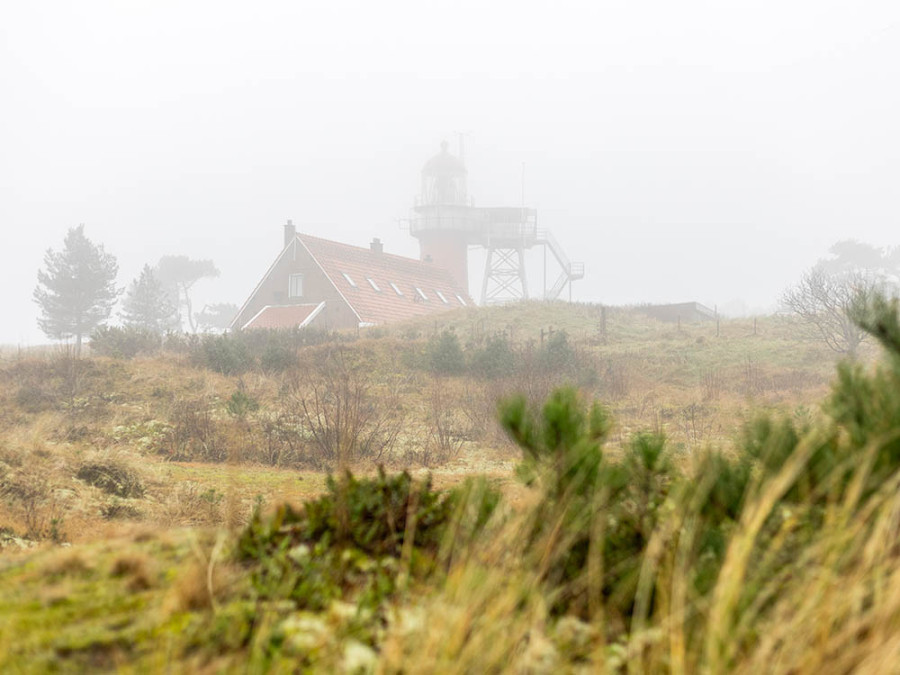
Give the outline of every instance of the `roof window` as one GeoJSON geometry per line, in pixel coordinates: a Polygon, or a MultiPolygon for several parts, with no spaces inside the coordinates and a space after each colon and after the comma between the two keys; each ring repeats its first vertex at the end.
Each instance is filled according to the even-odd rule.
{"type": "Polygon", "coordinates": [[[462,306],[467,306],[467,304],[463,297],[461,295],[457,294],[456,293],[456,297],[462,306]]]}
{"type": "Polygon", "coordinates": [[[349,284],[350,286],[354,288],[358,288],[357,284],[355,282],[346,272],[341,272],[342,275],[349,284]]]}
{"type": "Polygon", "coordinates": [[[435,292],[441,301],[445,304],[449,304],[449,302],[445,296],[439,290],[435,289],[435,292]]]}
{"type": "Polygon", "coordinates": [[[367,281],[374,291],[378,292],[382,292],[380,288],[377,284],[372,278],[366,277],[367,281]]]}
{"type": "Polygon", "coordinates": [[[400,288],[392,281],[388,283],[398,296],[402,296],[404,295],[400,288]]]}
{"type": "Polygon", "coordinates": [[[415,287],[415,289],[419,297],[423,300],[427,301],[429,299],[426,295],[419,287],[415,287]]]}

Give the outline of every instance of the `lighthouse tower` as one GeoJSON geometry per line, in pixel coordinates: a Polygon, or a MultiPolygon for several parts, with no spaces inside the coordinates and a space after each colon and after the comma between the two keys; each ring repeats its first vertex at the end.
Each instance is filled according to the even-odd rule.
{"type": "Polygon", "coordinates": [[[473,220],[474,210],[467,196],[467,171],[462,160],[449,152],[446,140],[441,145],[441,151],[426,162],[422,170],[420,191],[414,207],[415,215],[411,232],[420,241],[420,257],[448,270],[459,284],[468,290],[468,246],[479,242],[478,232],[473,220]]]}

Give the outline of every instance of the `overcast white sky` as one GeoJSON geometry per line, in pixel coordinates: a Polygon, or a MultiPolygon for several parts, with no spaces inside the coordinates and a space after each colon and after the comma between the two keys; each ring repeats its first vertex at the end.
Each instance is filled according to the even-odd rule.
{"type": "Polygon", "coordinates": [[[900,245],[900,3],[888,0],[641,0],[566,2],[289,1],[255,2],[0,1],[0,287],[5,307],[0,343],[42,342],[31,296],[45,249],[59,247],[68,227],[84,222],[86,234],[119,258],[121,286],[164,253],[214,259],[223,276],[198,287],[199,301],[242,303],[279,250],[286,217],[313,234],[362,245],[380,235],[389,251],[416,256],[417,244],[396,222],[409,214],[423,162],[458,131],[466,131],[470,190],[479,205],[518,205],[523,162],[526,168],[526,199],[574,259],[586,262],[586,278],[575,285],[575,299],[613,303],[694,300],[721,306],[739,297],[750,306],[767,306],[836,240],[853,237],[882,246],[900,245]]]}

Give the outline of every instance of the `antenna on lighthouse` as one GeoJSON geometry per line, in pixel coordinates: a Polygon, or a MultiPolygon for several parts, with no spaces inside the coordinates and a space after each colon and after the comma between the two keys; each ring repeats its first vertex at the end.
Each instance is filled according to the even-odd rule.
{"type": "Polygon", "coordinates": [[[526,166],[525,162],[522,162],[521,183],[521,188],[522,208],[524,214],[525,205],[526,201],[525,196],[526,191],[525,188],[525,170],[526,166]]]}

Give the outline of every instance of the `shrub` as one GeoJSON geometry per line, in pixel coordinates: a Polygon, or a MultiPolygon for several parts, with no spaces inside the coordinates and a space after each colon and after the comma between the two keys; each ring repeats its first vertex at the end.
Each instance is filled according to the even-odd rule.
{"type": "Polygon", "coordinates": [[[137,520],[143,517],[141,510],[134,505],[114,497],[113,499],[101,505],[100,510],[101,516],[106,520],[116,520],[120,519],[127,520],[137,520]]]}
{"type": "Polygon", "coordinates": [[[199,525],[220,524],[224,521],[223,504],[226,494],[214,487],[206,487],[194,481],[184,481],[169,495],[164,504],[164,515],[169,522],[185,525],[199,525]]]}
{"type": "Polygon", "coordinates": [[[313,464],[327,467],[344,466],[356,460],[377,460],[391,450],[402,427],[403,419],[397,406],[389,406],[377,393],[371,368],[364,356],[339,347],[311,354],[302,380],[293,383],[293,396],[297,418],[301,420],[310,437],[308,460],[313,464]]]}
{"type": "Polygon", "coordinates": [[[214,335],[208,334],[201,337],[198,351],[194,353],[194,360],[200,365],[225,375],[241,374],[251,369],[254,365],[254,360],[245,342],[228,334],[222,335],[214,335]]]}
{"type": "Polygon", "coordinates": [[[575,369],[575,352],[568,340],[568,333],[562,329],[552,333],[542,346],[538,354],[538,364],[546,371],[560,373],[572,373],[575,369]]]}
{"type": "Polygon", "coordinates": [[[260,407],[259,403],[256,399],[249,395],[242,389],[237,389],[231,396],[226,405],[226,411],[233,417],[241,419],[245,418],[251,413],[258,411],[260,407]]]}
{"type": "Polygon", "coordinates": [[[429,370],[435,374],[448,375],[457,375],[465,371],[465,359],[458,336],[452,331],[446,330],[428,340],[426,348],[426,360],[429,370]]]}
{"type": "Polygon", "coordinates": [[[101,326],[94,329],[90,335],[90,345],[91,353],[96,355],[124,359],[131,359],[138,355],[146,355],[158,353],[162,346],[162,337],[158,333],[148,329],[131,326],[127,327],[101,326]]]}
{"type": "MultiPolygon", "coordinates": [[[[540,557],[540,572],[552,599],[552,610],[557,614],[573,613],[589,619],[600,606],[613,622],[627,623],[637,600],[639,574],[650,542],[672,500],[684,496],[689,484],[675,471],[663,436],[640,433],[631,439],[620,462],[606,459],[601,448],[611,428],[608,414],[596,403],[586,408],[572,388],[555,390],[539,414],[534,414],[521,396],[505,402],[501,412],[503,424],[524,453],[518,474],[525,482],[539,486],[542,497],[532,516],[528,549],[540,557]],[[603,572],[602,579],[590,580],[590,552],[602,556],[596,563],[603,572]]],[[[750,471],[736,473],[732,463],[718,454],[705,465],[704,473],[713,486],[706,494],[692,493],[699,503],[722,503],[722,508],[712,509],[702,536],[704,555],[711,555],[712,566],[699,567],[693,582],[699,586],[714,578],[724,552],[708,543],[720,540],[722,528],[737,515],[750,471]],[[736,483],[731,477],[741,475],[736,483]]]]}
{"type": "Polygon", "coordinates": [[[62,529],[65,505],[58,495],[58,487],[52,477],[52,469],[47,462],[31,455],[20,468],[0,474],[0,497],[10,508],[13,514],[24,524],[26,537],[32,539],[49,539],[55,542],[65,541],[65,535],[62,529]]]}
{"type": "Polygon", "coordinates": [[[121,460],[109,458],[105,458],[86,462],[79,467],[76,473],[76,477],[95,487],[99,488],[108,494],[118,497],[126,498],[143,497],[145,490],[142,482],[136,471],[121,460]]]}
{"type": "MultiPolygon", "coordinates": [[[[828,575],[841,575],[871,564],[878,575],[883,568],[872,557],[876,547],[893,560],[896,550],[881,544],[884,527],[896,532],[896,486],[900,481],[900,322],[897,303],[877,300],[862,309],[863,323],[887,348],[887,361],[870,373],[857,363],[842,364],[825,410],[831,419],[815,427],[808,418],[792,419],[767,415],[748,425],[734,455],[709,451],[698,457],[689,476],[675,469],[665,438],[652,434],[636,434],[628,441],[621,459],[606,458],[602,449],[610,427],[606,413],[598,405],[584,406],[573,389],[557,389],[537,413],[520,396],[507,401],[500,409],[504,426],[523,452],[519,476],[540,492],[523,545],[524,565],[535,567],[554,615],[575,614],[587,619],[601,615],[610,640],[633,631],[629,639],[641,640],[641,630],[657,621],[678,621],[686,643],[705,639],[711,670],[728,670],[732,660],[757,641],[758,631],[788,592],[800,599],[808,572],[828,561],[828,575]],[[670,593],[678,589],[691,602],[687,615],[671,616],[670,593]]],[[[779,621],[797,608],[781,606],[774,618],[779,621]]]]}
{"type": "Polygon", "coordinates": [[[169,417],[169,425],[153,438],[152,446],[158,453],[167,455],[169,459],[176,461],[191,461],[195,460],[219,462],[225,461],[228,457],[227,439],[222,426],[214,415],[215,401],[206,395],[197,398],[181,399],[174,402],[169,417]]]}
{"type": "Polygon", "coordinates": [[[290,346],[279,342],[272,341],[266,345],[261,354],[259,359],[260,367],[263,371],[272,373],[283,372],[295,365],[297,358],[296,348],[290,346]]]}
{"type": "Polygon", "coordinates": [[[451,492],[434,491],[430,479],[417,484],[407,472],[388,477],[381,467],[374,478],[357,479],[348,471],[339,479],[327,477],[327,494],[305,504],[301,511],[282,504],[268,521],[257,512],[239,540],[238,559],[254,563],[253,582],[258,593],[265,598],[288,597],[300,608],[321,610],[333,600],[356,592],[369,610],[378,609],[382,602],[394,593],[401,568],[397,563],[405,558],[411,572],[421,576],[434,568],[445,536],[452,526],[457,531],[475,532],[484,527],[499,502],[499,494],[482,484],[476,488],[471,484],[451,492]],[[458,521],[467,513],[470,520],[466,528],[458,521]]]}
{"type": "Polygon", "coordinates": [[[462,447],[464,440],[460,428],[456,421],[455,410],[450,401],[446,391],[446,382],[436,377],[432,384],[428,409],[429,417],[427,438],[423,448],[421,460],[423,465],[432,466],[443,464],[457,457],[462,447]]]}
{"type": "Polygon", "coordinates": [[[483,348],[474,351],[470,358],[470,372],[477,377],[490,380],[508,376],[514,372],[516,367],[516,356],[504,334],[498,334],[488,338],[483,348]]]}
{"type": "Polygon", "coordinates": [[[350,337],[312,328],[297,329],[277,329],[240,331],[218,335],[206,334],[199,336],[167,336],[166,347],[178,351],[187,351],[196,364],[227,375],[234,375],[257,369],[270,373],[284,372],[297,365],[298,350],[303,347],[354,339],[350,337]]]}

